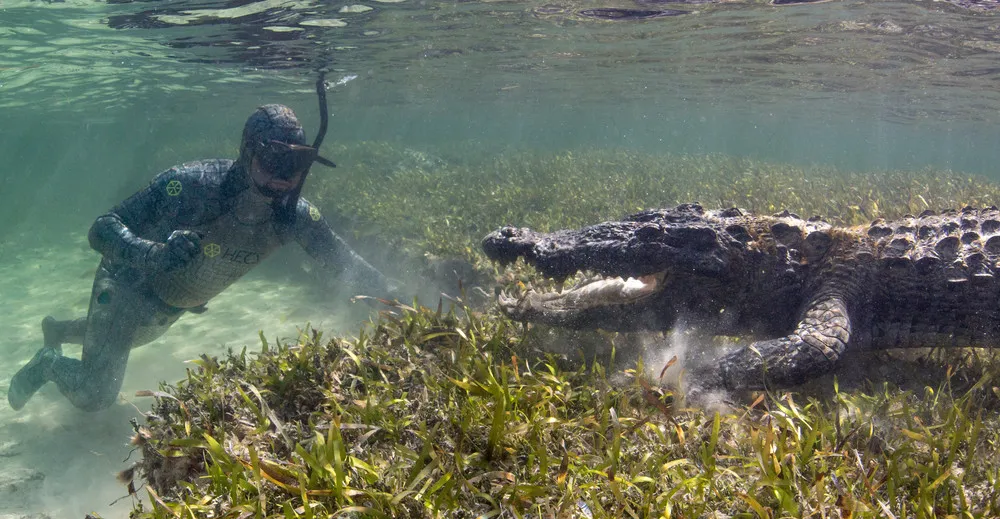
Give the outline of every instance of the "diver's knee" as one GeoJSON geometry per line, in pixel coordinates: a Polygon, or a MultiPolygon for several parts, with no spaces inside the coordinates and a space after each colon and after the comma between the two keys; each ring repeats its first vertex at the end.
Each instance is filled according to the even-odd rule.
{"type": "Polygon", "coordinates": [[[97,287],[93,295],[93,303],[96,303],[98,308],[107,307],[113,302],[117,300],[118,295],[117,287],[110,283],[108,283],[97,287]]]}

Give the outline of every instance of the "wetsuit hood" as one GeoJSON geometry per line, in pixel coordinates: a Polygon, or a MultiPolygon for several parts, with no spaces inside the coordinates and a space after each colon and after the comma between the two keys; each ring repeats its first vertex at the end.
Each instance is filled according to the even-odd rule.
{"type": "Polygon", "coordinates": [[[279,223],[290,224],[294,222],[296,206],[311,163],[316,154],[315,149],[306,145],[306,136],[301,124],[292,110],[286,106],[279,104],[270,104],[259,107],[247,120],[243,130],[238,163],[249,176],[254,158],[279,177],[289,176],[297,171],[301,171],[302,175],[297,185],[286,193],[269,193],[261,186],[257,186],[265,195],[274,196],[275,217],[279,223]]]}
{"type": "Polygon", "coordinates": [[[291,225],[294,221],[299,197],[311,165],[315,162],[331,167],[337,167],[333,162],[318,155],[318,151],[325,136],[328,124],[325,75],[321,70],[316,84],[321,120],[321,124],[312,146],[306,145],[305,133],[293,111],[285,105],[270,104],[259,107],[247,120],[243,132],[238,163],[249,176],[255,157],[271,174],[283,179],[290,179],[301,172],[298,184],[285,193],[269,193],[259,186],[266,195],[275,197],[275,215],[279,224],[291,225]]]}
{"type": "Polygon", "coordinates": [[[248,172],[253,158],[262,152],[267,150],[268,145],[272,143],[282,143],[286,145],[295,145],[304,146],[306,142],[305,133],[294,112],[288,107],[278,104],[269,104],[260,107],[249,117],[245,124],[241,142],[239,162],[248,172]]]}

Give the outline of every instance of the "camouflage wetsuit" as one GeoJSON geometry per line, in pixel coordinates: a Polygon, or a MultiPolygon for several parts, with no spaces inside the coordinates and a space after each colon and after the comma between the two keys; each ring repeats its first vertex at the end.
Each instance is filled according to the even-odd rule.
{"type": "MultiPolygon", "coordinates": [[[[294,240],[324,266],[341,272],[358,289],[386,295],[390,289],[387,279],[358,255],[331,229],[314,206],[295,194],[293,219],[278,218],[277,197],[267,195],[255,183],[248,170],[253,159],[254,139],[274,137],[275,131],[265,126],[275,121],[298,125],[291,111],[279,105],[262,106],[265,131],[253,131],[250,118],[239,160],[210,160],[188,163],[168,170],[155,177],[150,185],[97,219],[89,232],[90,245],[103,255],[95,280],[87,317],[69,321],[43,320],[44,346],[12,380],[7,400],[18,410],[42,384],[52,380],[73,404],[85,410],[103,410],[115,401],[122,382],[130,349],[155,340],[185,312],[201,313],[205,304],[286,242],[294,240]],[[63,343],[83,344],[80,360],[60,355],[63,343]]],[[[288,140],[304,141],[302,134],[288,140]]]]}

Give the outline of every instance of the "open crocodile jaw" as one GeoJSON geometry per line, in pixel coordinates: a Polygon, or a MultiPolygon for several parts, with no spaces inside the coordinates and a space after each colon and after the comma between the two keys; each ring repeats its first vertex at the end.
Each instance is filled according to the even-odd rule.
{"type": "Polygon", "coordinates": [[[532,289],[517,297],[504,293],[500,294],[498,301],[503,311],[516,320],[531,321],[563,326],[587,320],[594,320],[590,327],[599,324],[595,321],[604,321],[625,313],[625,309],[649,299],[664,289],[664,272],[637,278],[631,277],[624,279],[620,277],[596,279],[582,282],[576,286],[558,291],[550,291],[540,292],[532,289]]]}

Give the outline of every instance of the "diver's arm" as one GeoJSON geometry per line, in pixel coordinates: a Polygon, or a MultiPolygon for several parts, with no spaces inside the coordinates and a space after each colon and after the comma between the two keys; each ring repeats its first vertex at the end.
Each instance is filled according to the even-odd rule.
{"type": "Polygon", "coordinates": [[[128,198],[97,219],[89,230],[88,239],[91,247],[113,263],[123,264],[146,271],[163,270],[173,268],[182,263],[198,249],[198,235],[189,231],[174,231],[164,243],[141,237],[138,233],[153,226],[160,220],[176,213],[180,205],[180,193],[184,187],[175,168],[159,174],[148,186],[128,198]]]}
{"type": "Polygon", "coordinates": [[[385,276],[360,256],[339,236],[332,229],[314,206],[304,200],[299,200],[294,233],[296,240],[308,254],[327,269],[339,275],[341,279],[363,293],[389,298],[398,297],[396,283],[385,276]]]}

